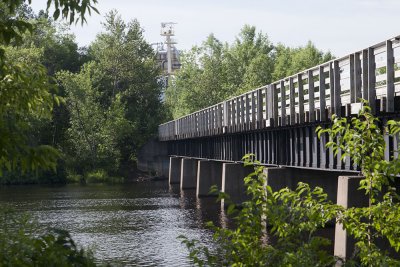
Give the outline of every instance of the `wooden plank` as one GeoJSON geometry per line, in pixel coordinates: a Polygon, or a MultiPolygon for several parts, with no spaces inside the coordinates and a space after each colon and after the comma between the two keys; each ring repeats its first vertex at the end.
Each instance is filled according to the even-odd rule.
{"type": "Polygon", "coordinates": [[[266,87],[265,94],[266,116],[267,125],[268,127],[268,122],[272,118],[273,110],[272,112],[273,106],[273,99],[272,88],[272,84],[271,84],[266,87]]]}
{"type": "Polygon", "coordinates": [[[318,136],[316,132],[316,127],[314,126],[312,126],[311,129],[312,146],[311,161],[311,167],[316,168],[318,167],[318,136]]]}
{"type": "Polygon", "coordinates": [[[272,153],[272,142],[271,131],[268,131],[266,135],[267,135],[267,154],[268,164],[273,164],[272,153]]]}
{"type": "Polygon", "coordinates": [[[230,100],[231,104],[231,123],[232,127],[231,128],[231,132],[235,132],[236,130],[236,104],[234,100],[235,99],[232,99],[230,100]]]}
{"type": "Polygon", "coordinates": [[[280,83],[281,101],[281,126],[285,126],[286,124],[286,100],[285,87],[283,79],[280,83]]]}
{"type": "Polygon", "coordinates": [[[263,107],[264,107],[263,103],[262,90],[264,89],[258,89],[257,92],[257,112],[257,125],[256,123],[257,129],[261,129],[263,125],[263,107]]]}
{"type": "Polygon", "coordinates": [[[386,112],[394,112],[394,84],[395,78],[394,80],[395,75],[394,70],[394,53],[391,41],[387,41],[386,44],[387,55],[386,64],[387,64],[386,69],[387,74],[386,81],[387,88],[386,89],[386,112]]]}
{"type": "Polygon", "coordinates": [[[368,100],[368,49],[364,50],[363,49],[362,56],[363,60],[362,61],[362,97],[364,100],[368,100]]]}
{"type": "Polygon", "coordinates": [[[296,122],[296,118],[295,101],[295,90],[292,76],[291,78],[289,78],[289,101],[290,121],[290,125],[294,125],[296,122]]]}
{"type": "Polygon", "coordinates": [[[272,112],[272,117],[274,125],[275,126],[279,125],[278,124],[278,90],[276,88],[276,84],[273,84],[271,87],[272,92],[271,97],[272,95],[272,107],[273,105],[272,112]]]}
{"type": "Polygon", "coordinates": [[[310,137],[310,128],[308,127],[304,127],[304,135],[305,147],[304,145],[305,151],[305,159],[304,166],[308,167],[311,166],[311,143],[312,141],[310,137]]]}
{"type": "Polygon", "coordinates": [[[375,101],[376,97],[375,86],[375,75],[376,77],[375,70],[375,62],[374,49],[372,48],[368,48],[368,101],[371,108],[371,113],[375,115],[376,110],[376,106],[375,101]]]}
{"type": "Polygon", "coordinates": [[[254,96],[254,92],[252,92],[250,93],[251,99],[251,120],[250,129],[255,129],[256,121],[256,111],[257,113],[256,104],[256,97],[254,96]]]}
{"type": "Polygon", "coordinates": [[[305,119],[304,106],[304,89],[302,77],[302,74],[298,74],[298,99],[299,117],[299,123],[304,123],[305,119]]]}
{"type": "Polygon", "coordinates": [[[250,112],[251,108],[250,106],[251,100],[249,96],[249,94],[245,94],[246,104],[246,130],[248,130],[250,126],[250,112]]]}
{"type": "MultiPolygon", "coordinates": [[[[334,103],[334,112],[339,116],[341,116],[341,94],[340,75],[340,70],[339,63],[336,59],[333,63],[334,73],[334,97],[333,95],[334,103]]],[[[331,98],[332,100],[332,95],[331,98]]]]}
{"type": "Polygon", "coordinates": [[[290,163],[289,165],[295,166],[295,147],[296,141],[295,139],[294,128],[292,128],[288,130],[289,134],[289,151],[288,156],[290,163]]]}
{"type": "Polygon", "coordinates": [[[305,149],[304,132],[304,128],[302,127],[303,128],[298,128],[298,141],[297,139],[298,145],[298,155],[299,157],[298,166],[304,166],[305,160],[305,149]]]}
{"type": "Polygon", "coordinates": [[[330,107],[329,118],[331,118],[331,115],[334,114],[335,110],[335,72],[335,67],[333,62],[331,63],[330,64],[329,75],[329,79],[330,103],[330,107]]]}
{"type": "Polygon", "coordinates": [[[327,153],[326,149],[327,139],[328,138],[326,133],[322,133],[319,139],[320,148],[319,146],[319,166],[321,168],[326,168],[327,166],[327,153]]]}
{"type": "Polygon", "coordinates": [[[310,122],[314,122],[315,120],[315,100],[314,87],[313,72],[314,71],[310,70],[308,72],[308,94],[309,106],[310,122]]]}
{"type": "Polygon", "coordinates": [[[351,103],[355,103],[357,101],[356,96],[356,91],[355,82],[356,78],[355,65],[356,55],[354,54],[352,54],[348,57],[350,57],[350,94],[350,101],[351,103]]]}
{"type": "Polygon", "coordinates": [[[294,148],[294,166],[299,166],[300,161],[299,157],[300,151],[300,145],[299,130],[298,128],[294,128],[293,130],[294,134],[294,143],[295,141],[294,148]]]}
{"type": "Polygon", "coordinates": [[[320,65],[319,70],[319,91],[320,113],[320,117],[321,121],[325,121],[327,119],[326,114],[326,88],[324,71],[324,67],[320,65]]]}
{"type": "Polygon", "coordinates": [[[362,74],[361,63],[360,54],[359,52],[354,54],[354,84],[355,92],[354,90],[355,96],[355,102],[360,102],[360,98],[362,98],[361,81],[361,72],[362,74]]]}
{"type": "Polygon", "coordinates": [[[242,96],[240,96],[240,106],[241,104],[240,108],[241,116],[240,115],[241,119],[241,123],[240,130],[244,130],[245,128],[245,112],[246,114],[245,105],[245,97],[246,95],[242,96]]]}
{"type": "Polygon", "coordinates": [[[241,114],[240,106],[240,102],[239,97],[236,97],[236,106],[235,110],[236,116],[235,114],[236,122],[235,120],[236,126],[236,131],[239,131],[240,123],[240,112],[241,114]]]}

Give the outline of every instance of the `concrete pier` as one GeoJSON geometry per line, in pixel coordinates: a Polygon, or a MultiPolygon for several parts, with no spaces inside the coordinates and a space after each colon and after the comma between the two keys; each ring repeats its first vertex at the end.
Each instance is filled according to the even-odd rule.
{"type": "MultiPolygon", "coordinates": [[[[358,190],[360,181],[365,177],[357,176],[340,176],[338,179],[337,204],[343,206],[344,208],[359,207],[363,207],[368,206],[368,198],[363,190],[358,190]]],[[[348,237],[346,232],[343,228],[341,224],[337,223],[335,227],[334,255],[345,259],[349,257],[353,254],[354,246],[354,240],[348,237]]]]}
{"type": "Polygon", "coordinates": [[[344,175],[349,176],[354,175],[354,173],[346,172],[331,171],[303,169],[286,167],[267,167],[264,171],[268,178],[268,184],[273,191],[277,191],[283,188],[287,187],[292,190],[295,190],[299,182],[303,182],[309,184],[310,188],[321,187],[328,196],[329,200],[335,203],[337,198],[338,190],[337,191],[338,177],[344,175]]]}
{"type": "Polygon", "coordinates": [[[222,168],[223,162],[204,160],[199,160],[197,170],[197,176],[196,197],[214,196],[209,193],[211,186],[216,185],[220,191],[221,190],[222,180],[222,168]]]}
{"type": "Polygon", "coordinates": [[[182,157],[170,157],[169,174],[169,184],[179,184],[181,179],[181,167],[182,157]]]}
{"type": "MultiPolygon", "coordinates": [[[[222,172],[222,180],[221,191],[227,193],[230,197],[233,203],[239,204],[247,200],[249,198],[246,194],[246,189],[244,183],[244,178],[249,174],[255,170],[250,166],[244,168],[243,163],[223,163],[222,172]]],[[[224,207],[228,204],[223,199],[221,202],[221,206],[224,207]]]]}
{"type": "Polygon", "coordinates": [[[197,180],[197,170],[198,160],[189,158],[182,158],[181,161],[181,167],[180,188],[183,189],[192,189],[196,188],[197,180]]]}

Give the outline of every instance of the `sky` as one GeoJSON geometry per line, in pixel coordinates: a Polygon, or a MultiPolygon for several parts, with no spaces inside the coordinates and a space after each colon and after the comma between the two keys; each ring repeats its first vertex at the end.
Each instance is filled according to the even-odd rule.
{"type": "MultiPolygon", "coordinates": [[[[137,18],[145,32],[145,39],[151,43],[161,42],[165,40],[160,35],[160,22],[176,22],[175,29],[175,38],[178,42],[177,48],[181,50],[188,50],[194,45],[200,45],[211,32],[220,40],[231,43],[245,24],[255,26],[257,30],[267,34],[274,44],[281,43],[290,46],[304,46],[310,39],[320,49],[324,51],[331,51],[335,56],[340,57],[365,48],[400,34],[400,0],[255,0],[164,0],[98,0],[97,8],[101,15],[93,14],[87,19],[88,23],[82,26],[80,24],[71,27],[71,31],[76,35],[76,39],[80,46],[85,46],[95,39],[97,33],[103,31],[101,23],[104,19],[104,14],[115,8],[125,21],[137,18]]],[[[32,0],[32,6],[35,12],[45,8],[47,0],[32,0]]]]}

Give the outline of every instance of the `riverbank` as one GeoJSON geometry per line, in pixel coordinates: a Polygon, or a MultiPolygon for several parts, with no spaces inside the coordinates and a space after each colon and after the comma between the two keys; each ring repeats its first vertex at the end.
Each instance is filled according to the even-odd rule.
{"type": "Polygon", "coordinates": [[[167,177],[158,176],[150,172],[146,172],[135,169],[124,173],[124,175],[109,175],[103,169],[85,173],[84,175],[80,174],[65,174],[61,175],[45,173],[39,174],[6,173],[0,178],[0,186],[13,185],[48,185],[53,184],[57,185],[70,184],[120,184],[138,182],[167,180],[167,177]]]}

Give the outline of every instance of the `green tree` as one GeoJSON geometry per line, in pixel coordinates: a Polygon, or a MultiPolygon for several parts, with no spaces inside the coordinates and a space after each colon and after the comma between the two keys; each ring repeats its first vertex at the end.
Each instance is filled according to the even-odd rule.
{"type": "Polygon", "coordinates": [[[188,53],[184,53],[181,58],[182,67],[173,81],[172,86],[167,89],[167,102],[173,109],[173,114],[175,118],[195,111],[214,104],[228,97],[230,93],[226,77],[226,70],[224,64],[224,52],[226,49],[222,43],[211,34],[201,47],[193,47],[188,53]]]}
{"type": "Polygon", "coordinates": [[[121,131],[129,126],[129,122],[124,117],[124,110],[120,100],[119,93],[110,107],[103,107],[100,103],[100,93],[93,87],[92,76],[99,75],[98,70],[98,66],[94,61],[85,65],[81,72],[76,74],[64,71],[58,74],[58,78],[62,84],[67,93],[66,97],[68,109],[70,116],[70,126],[67,131],[68,135],[69,145],[65,147],[67,159],[70,169],[75,169],[76,172],[83,174],[86,172],[101,168],[109,172],[116,172],[119,166],[121,156],[120,152],[117,148],[117,139],[121,131]]]}
{"type": "Polygon", "coordinates": [[[177,118],[181,116],[220,102],[228,98],[271,82],[271,76],[273,68],[272,45],[268,39],[267,35],[262,34],[261,32],[257,33],[255,27],[245,25],[232,45],[224,44],[217,39],[213,34],[209,35],[200,47],[194,47],[189,51],[183,54],[181,58],[182,66],[166,93],[166,101],[172,111],[173,117],[177,118]]]}
{"type": "MultiPolygon", "coordinates": [[[[30,1],[18,0],[5,0],[0,2],[0,7],[2,11],[0,15],[0,111],[0,174],[5,168],[9,171],[19,168],[23,171],[27,170],[48,169],[54,169],[59,154],[53,147],[31,144],[27,135],[30,126],[27,120],[29,117],[42,118],[50,118],[54,101],[59,102],[60,100],[54,93],[45,68],[39,63],[35,61],[30,61],[23,57],[12,58],[12,49],[7,52],[6,46],[10,44],[17,45],[23,43],[23,36],[27,31],[32,32],[35,26],[18,10],[27,1],[30,5],[30,1]]],[[[68,18],[72,23],[75,19],[76,13],[83,22],[85,13],[95,9],[92,5],[92,1],[67,1],[63,0],[54,2],[50,0],[47,3],[47,9],[54,5],[54,19],[58,18],[62,10],[62,18],[68,18]]]]}
{"type": "Polygon", "coordinates": [[[160,72],[155,60],[155,53],[150,44],[144,40],[143,31],[138,21],[134,20],[128,23],[123,21],[116,11],[112,11],[106,15],[106,21],[103,25],[105,32],[99,34],[96,39],[91,45],[89,49],[89,54],[97,64],[97,66],[102,75],[94,78],[93,84],[100,94],[101,102],[102,107],[110,107],[118,95],[125,112],[124,117],[128,120],[133,127],[127,128],[118,135],[118,148],[121,152],[123,163],[127,165],[132,164],[132,160],[135,159],[137,151],[147,140],[157,132],[158,126],[163,119],[164,121],[165,114],[161,100],[161,85],[157,83],[160,72]]]}
{"type": "Polygon", "coordinates": [[[283,78],[297,73],[301,71],[323,63],[334,58],[330,52],[325,53],[317,49],[313,43],[309,41],[306,46],[302,47],[293,48],[287,47],[282,44],[278,44],[275,49],[276,51],[273,74],[272,75],[274,80],[278,80],[283,78]]]}
{"type": "Polygon", "coordinates": [[[260,32],[257,33],[254,26],[245,25],[241,30],[238,36],[234,42],[229,48],[226,54],[225,66],[227,70],[228,82],[231,87],[230,92],[230,96],[236,95],[267,84],[272,82],[273,60],[273,45],[269,40],[267,35],[260,32]]]}

